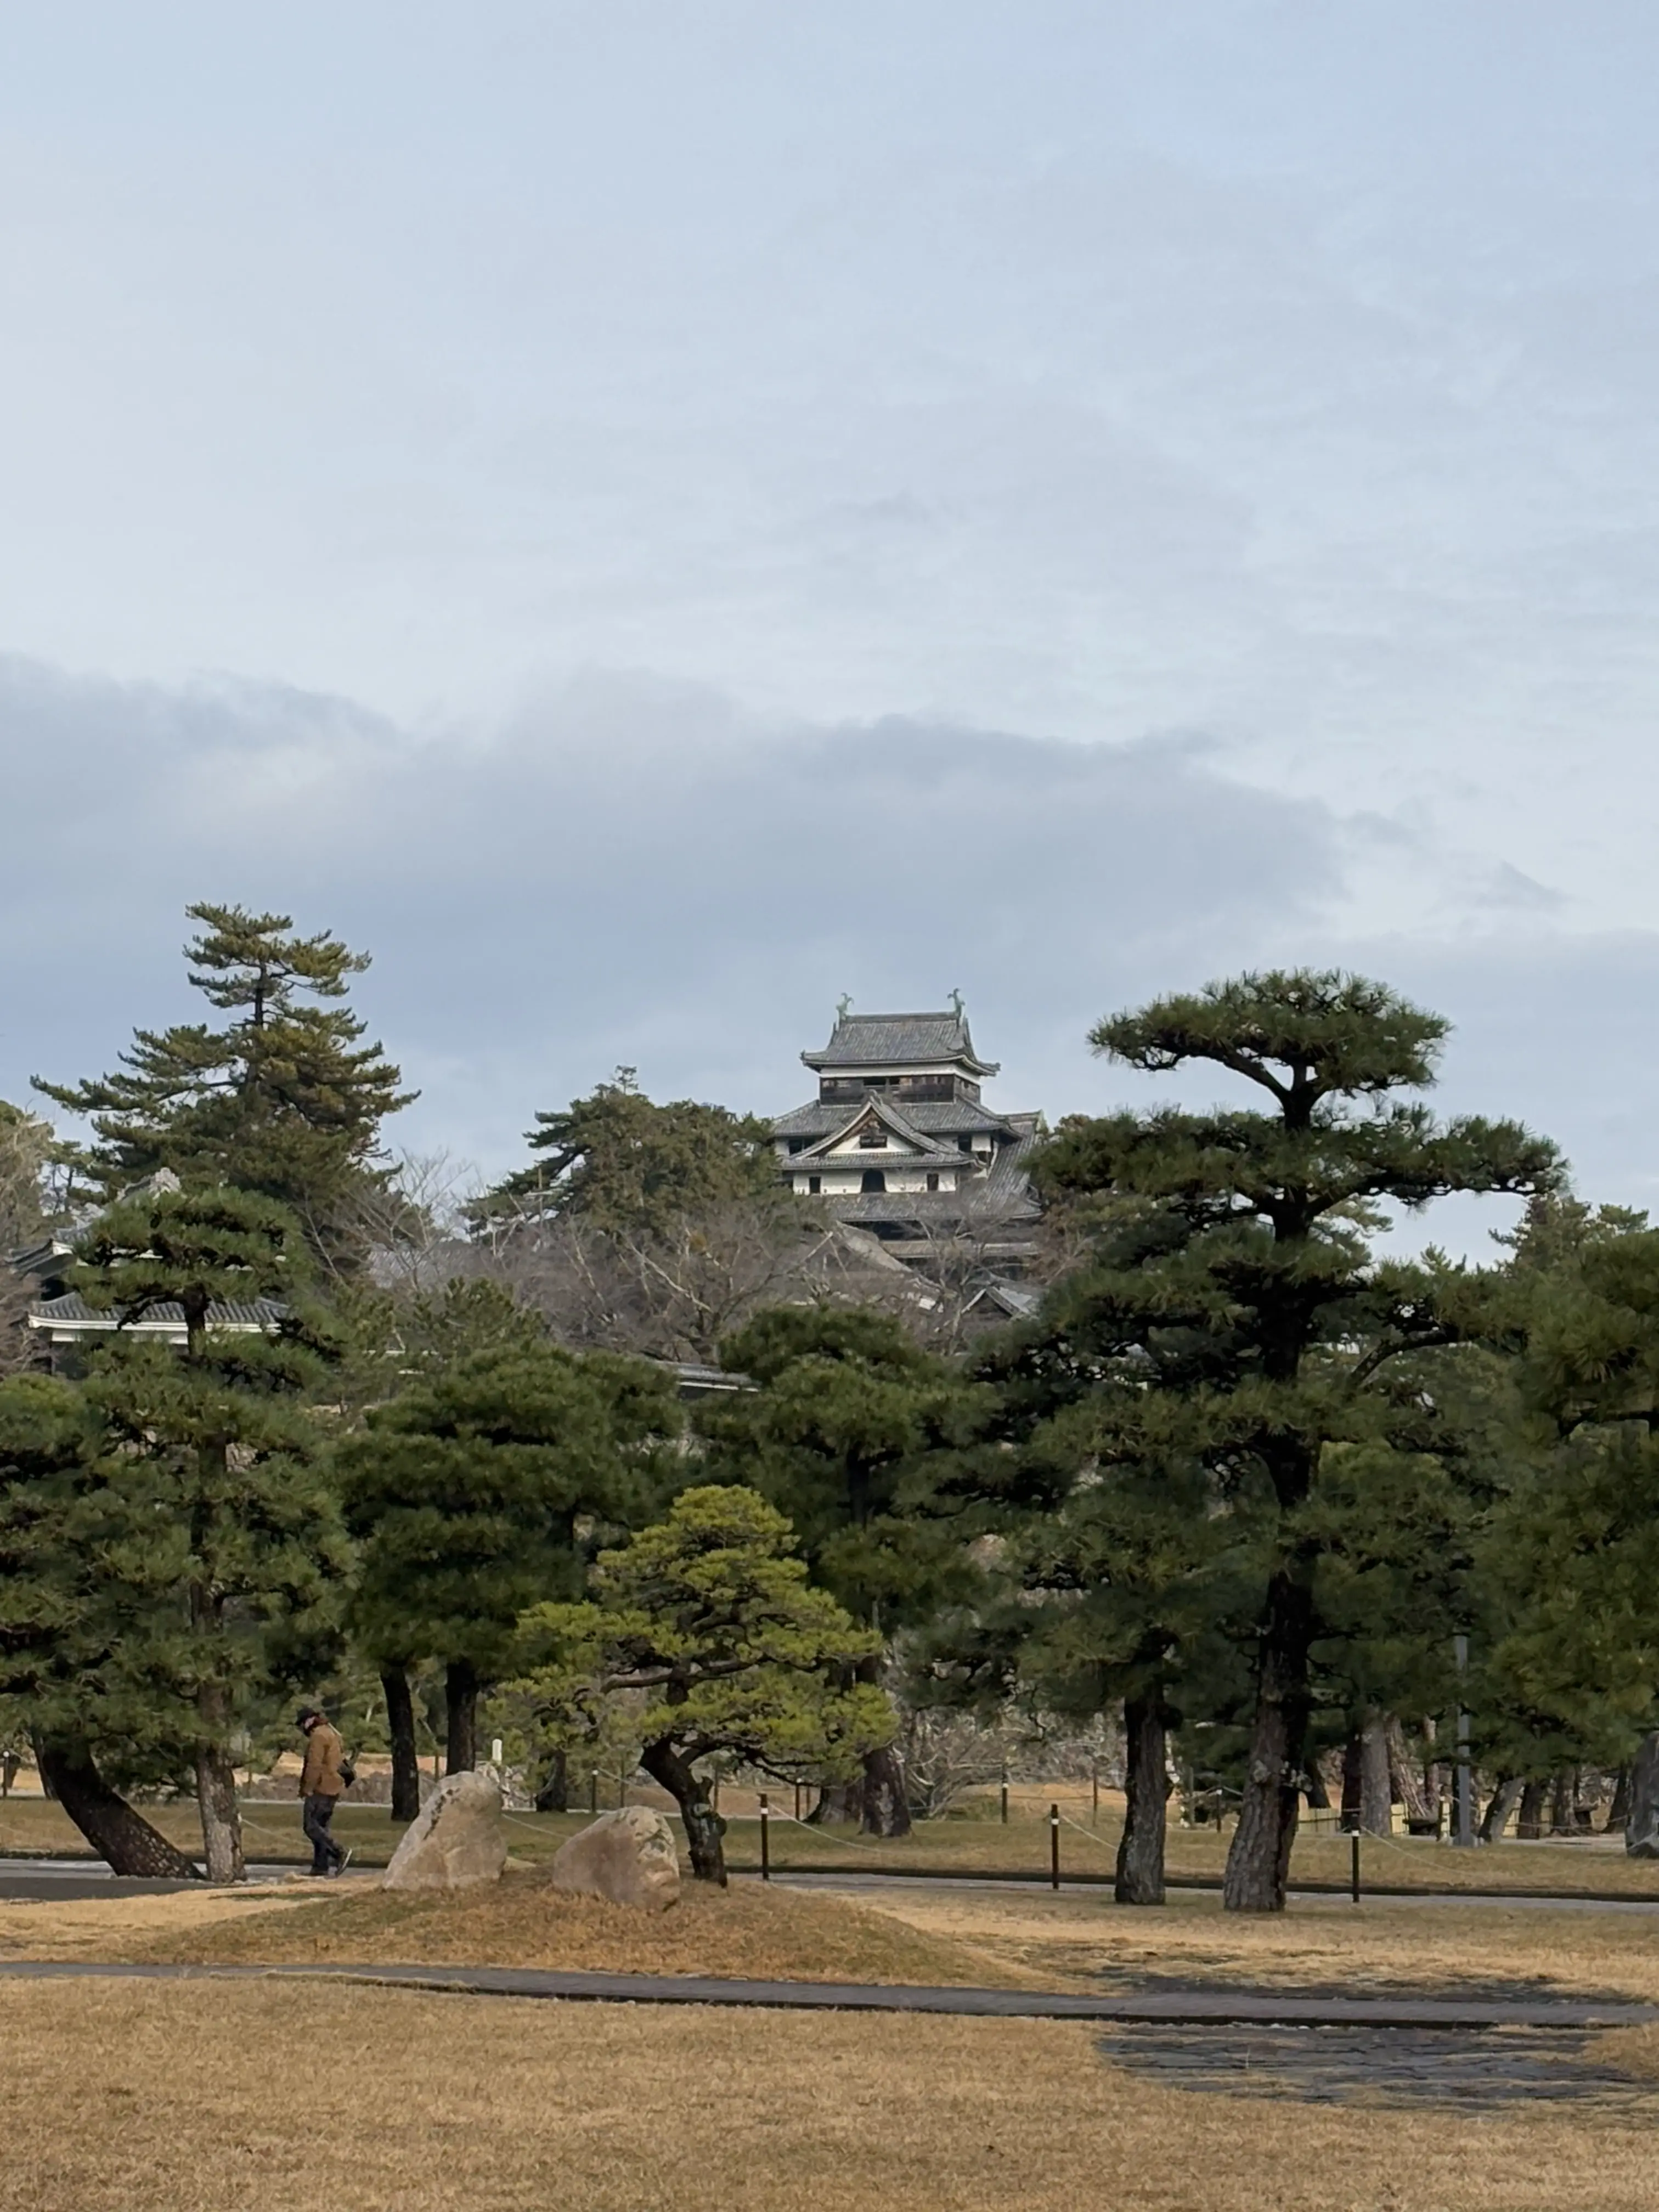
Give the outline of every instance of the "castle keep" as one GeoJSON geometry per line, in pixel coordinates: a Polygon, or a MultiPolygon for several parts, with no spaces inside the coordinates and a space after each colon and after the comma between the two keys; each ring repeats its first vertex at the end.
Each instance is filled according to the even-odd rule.
{"type": "Polygon", "coordinates": [[[977,1055],[960,1001],[940,1012],[859,1016],[844,1000],[827,1045],[800,1058],[818,1077],[817,1097],[777,1119],[772,1127],[781,1172],[798,1194],[829,1200],[836,1218],[875,1233],[904,1256],[921,1258],[929,1243],[977,1227],[1013,1234],[1037,1216],[1024,1168],[1040,1124],[1036,1112],[1002,1113],[985,1104],[981,1085],[1000,1070],[977,1055]]]}

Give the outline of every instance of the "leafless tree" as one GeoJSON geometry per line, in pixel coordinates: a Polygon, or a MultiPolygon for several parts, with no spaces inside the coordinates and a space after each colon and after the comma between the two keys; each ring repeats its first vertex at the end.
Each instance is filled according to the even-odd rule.
{"type": "Polygon", "coordinates": [[[335,1218],[331,1237],[313,1237],[313,1246],[326,1255],[331,1249],[356,1255],[376,1287],[401,1297],[437,1296],[452,1279],[477,1273],[477,1256],[465,1235],[465,1211],[484,1186],[477,1167],[441,1149],[425,1154],[404,1152],[385,1181],[364,1177],[344,1212],[335,1218]]]}
{"type": "Polygon", "coordinates": [[[760,1310],[779,1304],[809,1301],[916,1303],[917,1289],[907,1273],[817,1211],[792,1204],[735,1200],[708,1211],[686,1215],[659,1232],[600,1230],[572,1215],[550,1221],[531,1218],[495,1224],[488,1246],[475,1248],[473,1264],[512,1287],[522,1302],[544,1314],[555,1337],[575,1348],[602,1348],[686,1362],[715,1362],[722,1342],[760,1310]]]}
{"type": "Polygon", "coordinates": [[[1016,1194],[969,1191],[949,1210],[935,1207],[918,1219],[916,1236],[906,1240],[907,1262],[922,1294],[912,1322],[921,1340],[947,1357],[957,1354],[978,1337],[1034,1306],[1046,1287],[1079,1261],[1084,1243],[1063,1222],[1035,1218],[1029,1200],[1016,1194]]]}

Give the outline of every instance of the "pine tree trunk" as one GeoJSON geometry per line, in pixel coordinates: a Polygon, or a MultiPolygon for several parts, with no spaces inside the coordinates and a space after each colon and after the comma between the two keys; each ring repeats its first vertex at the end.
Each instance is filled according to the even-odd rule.
{"type": "Polygon", "coordinates": [[[1517,1839],[1537,1840],[1541,1837],[1547,1789],[1545,1780],[1529,1777],[1524,1781],[1521,1795],[1516,1831],[1517,1839]]]}
{"type": "Polygon", "coordinates": [[[1310,1811],[1325,1811],[1332,1808],[1324,1769],[1319,1759],[1316,1758],[1308,1763],[1306,1798],[1310,1811]]]}
{"type": "Polygon", "coordinates": [[[1625,1831],[1628,1820],[1631,1795],[1631,1767],[1627,1765],[1618,1769],[1613,1795],[1604,1827],[1604,1832],[1616,1834],[1625,1831]]]}
{"type": "Polygon", "coordinates": [[[912,1825],[905,1790],[902,1765],[896,1749],[890,1746],[864,1754],[860,1826],[865,1834],[890,1838],[909,1835],[912,1825]]]}
{"type": "Polygon", "coordinates": [[[1165,1808],[1168,1791],[1166,1724],[1162,1698],[1155,1692],[1145,1698],[1125,1699],[1126,1743],[1125,1767],[1126,1817],[1116,1858],[1114,1898],[1119,1905],[1158,1906],[1164,1905],[1165,1808]]]}
{"type": "Polygon", "coordinates": [[[694,1879],[726,1887],[727,1878],[723,1850],[723,1822],[714,1812],[707,1788],[670,1739],[663,1738],[645,1745],[640,1764],[673,1797],[681,1815],[694,1879]]]}
{"type": "MultiPolygon", "coordinates": [[[[1443,1811],[1446,1820],[1455,1826],[1455,1771],[1436,1760],[1425,1767],[1424,1778],[1425,1817],[1432,1823],[1437,1835],[1440,1832],[1443,1811]]],[[[1472,1776],[1471,1789],[1475,1788],[1472,1776]]]]}
{"type": "Polygon", "coordinates": [[[562,1814],[568,1810],[568,1774],[567,1753],[561,1749],[553,1753],[541,1784],[535,1796],[535,1810],[545,1814],[562,1814]]]}
{"type": "Polygon", "coordinates": [[[83,1745],[62,1739],[37,1739],[34,1749],[42,1779],[94,1850],[105,1859],[117,1876],[176,1880],[200,1879],[200,1869],[104,1781],[89,1751],[83,1745]]]}
{"type": "Polygon", "coordinates": [[[450,1661],[446,1670],[447,1737],[445,1774],[448,1775],[473,1771],[477,1765],[477,1716],[480,1686],[473,1665],[466,1660],[450,1661]]]}
{"type": "Polygon", "coordinates": [[[1435,1819],[1437,1808],[1431,1801],[1431,1794],[1399,1717],[1391,1715],[1387,1717],[1386,1728],[1392,1799],[1400,1802],[1407,1822],[1425,1823],[1435,1819]]]}
{"type": "Polygon", "coordinates": [[[1480,1824],[1480,1840],[1484,1844],[1495,1844],[1503,1840],[1509,1819],[1522,1792],[1522,1784],[1520,1777],[1506,1777],[1500,1779],[1487,1804],[1480,1824]]]}
{"type": "Polygon", "coordinates": [[[390,1817],[392,1821],[407,1823],[417,1818],[420,1808],[419,1770],[412,1697],[405,1667],[395,1666],[383,1671],[380,1679],[386,1705],[392,1759],[392,1790],[390,1817]]]}
{"type": "Polygon", "coordinates": [[[1561,1769],[1553,1777],[1551,1795],[1550,1816],[1550,1832],[1552,1836],[1570,1836],[1577,1832],[1574,1814],[1576,1795],[1576,1778],[1573,1769],[1561,1769]]]}
{"type": "Polygon", "coordinates": [[[1310,1708],[1309,1658],[1313,1633],[1312,1592],[1306,1578],[1282,1567],[1270,1583],[1258,1661],[1256,1709],[1238,1824],[1229,1852],[1223,1887],[1224,1909],[1237,1911],[1282,1911],[1300,1803],[1300,1768],[1310,1708]]]}
{"type": "Polygon", "coordinates": [[[1362,1820],[1364,1760],[1362,1730],[1356,1729],[1351,1731],[1345,1743],[1343,1755],[1340,1825],[1342,1831],[1351,1832],[1360,1832],[1362,1820]]]}
{"type": "Polygon", "coordinates": [[[862,1820],[864,1782],[861,1777],[855,1781],[823,1785],[805,1824],[811,1826],[858,1824],[862,1820]]]}
{"type": "Polygon", "coordinates": [[[1367,1715],[1361,1738],[1362,1791],[1361,1826],[1364,1832],[1376,1836],[1392,1835],[1392,1802],[1388,1717],[1375,1710],[1367,1715]]]}
{"type": "MultiPolygon", "coordinates": [[[[896,1747],[890,1745],[864,1754],[862,1792],[858,1813],[863,1833],[883,1838],[900,1838],[912,1832],[902,1761],[896,1747]]],[[[860,1682],[879,1686],[883,1662],[877,1656],[859,1661],[854,1673],[860,1682]]]]}
{"type": "Polygon", "coordinates": [[[198,1692],[198,1707],[201,1734],[194,1754],[198,1797],[209,1881],[219,1884],[235,1884],[246,1880],[241,1827],[236,1795],[234,1769],[226,1741],[228,1698],[220,1685],[209,1684],[198,1692]]]}
{"type": "MultiPolygon", "coordinates": [[[[203,1834],[208,1881],[219,1884],[235,1884],[246,1879],[241,1827],[230,1747],[231,1710],[229,1692],[222,1682],[210,1677],[198,1686],[196,1699],[198,1733],[194,1759],[198,1809],[203,1834]]],[[[224,1636],[223,1600],[214,1591],[198,1583],[191,1590],[191,1620],[198,1635],[216,1643],[224,1636]]],[[[214,1462],[222,1476],[225,1462],[222,1449],[214,1462]]]]}
{"type": "Polygon", "coordinates": [[[1625,1847],[1627,1855],[1644,1858],[1659,1858],[1659,1730],[1646,1735],[1638,1748],[1631,1769],[1628,1813],[1625,1830],[1625,1847]]]}

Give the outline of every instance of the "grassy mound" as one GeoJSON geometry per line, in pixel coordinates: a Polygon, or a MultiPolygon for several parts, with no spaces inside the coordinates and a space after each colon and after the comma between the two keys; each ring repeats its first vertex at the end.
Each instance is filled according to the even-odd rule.
{"type": "Polygon", "coordinates": [[[555,1890],[539,1872],[509,1869],[498,1885],[454,1893],[411,1895],[341,1887],[261,1912],[244,1909],[222,1921],[148,1936],[127,1953],[131,1958],[193,1964],[465,1964],[746,1978],[951,1984],[1008,1984],[1006,1972],[963,1943],[910,1928],[844,1899],[741,1884],[723,1891],[689,1882],[677,1907],[656,1915],[555,1890]]]}

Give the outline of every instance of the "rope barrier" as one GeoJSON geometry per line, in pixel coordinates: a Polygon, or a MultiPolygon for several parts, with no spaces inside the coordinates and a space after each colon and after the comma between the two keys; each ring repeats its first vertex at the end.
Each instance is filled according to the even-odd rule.
{"type": "Polygon", "coordinates": [[[1070,1816],[1062,1812],[1060,1816],[1063,1824],[1072,1828],[1103,1850],[1115,1855],[1115,1847],[1103,1840],[1093,1831],[1083,1826],[1070,1816]]]}
{"type": "Polygon", "coordinates": [[[811,1826],[807,1821],[799,1819],[792,1814],[772,1811],[769,1808],[769,1820],[800,1828],[816,1840],[826,1840],[833,1843],[842,1849],[861,1853],[866,1856],[883,1856],[880,1844],[851,1843],[824,1828],[811,1826]]]}

